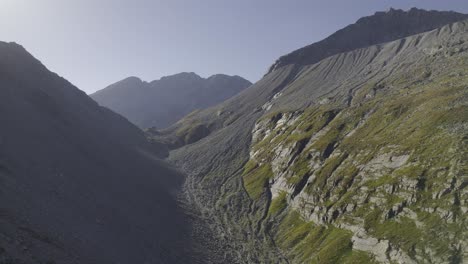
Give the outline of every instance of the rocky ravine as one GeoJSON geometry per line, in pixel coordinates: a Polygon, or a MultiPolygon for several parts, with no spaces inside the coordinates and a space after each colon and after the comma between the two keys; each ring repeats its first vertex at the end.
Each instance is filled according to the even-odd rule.
{"type": "Polygon", "coordinates": [[[466,158],[468,40],[468,22],[464,21],[419,34],[377,45],[361,47],[348,52],[331,55],[315,63],[305,65],[292,63],[275,69],[248,90],[216,107],[190,115],[168,130],[150,133],[153,139],[163,141],[174,149],[168,158],[189,173],[185,188],[189,202],[199,209],[201,216],[211,220],[210,225],[217,234],[220,242],[226,245],[225,252],[240,263],[392,263],[462,263],[466,259],[467,223],[466,158]]]}

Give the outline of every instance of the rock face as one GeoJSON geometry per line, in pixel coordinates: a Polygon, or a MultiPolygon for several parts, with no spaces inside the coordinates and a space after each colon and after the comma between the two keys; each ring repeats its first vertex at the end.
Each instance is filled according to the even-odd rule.
{"type": "Polygon", "coordinates": [[[107,107],[116,112],[122,115],[141,128],[147,128],[151,127],[164,128],[174,123],[194,110],[206,108],[222,102],[230,98],[251,85],[250,82],[238,76],[231,76],[220,74],[204,79],[194,73],[182,73],[165,77],[158,80],[149,83],[141,81],[138,77],[131,77],[111,85],[106,88],[91,95],[92,98],[101,105],[107,107]]]}
{"type": "Polygon", "coordinates": [[[226,252],[236,257],[239,263],[462,263],[467,260],[467,195],[465,171],[466,150],[468,59],[468,20],[445,25],[463,19],[465,15],[443,12],[429,12],[413,9],[407,12],[393,10],[366,18],[334,35],[327,51],[325,42],[301,49],[299,59],[281,59],[264,78],[231,100],[215,107],[194,113],[158,135],[162,139],[171,139],[195,126],[206,126],[210,132],[187,145],[179,144],[168,158],[187,172],[188,176],[185,186],[187,197],[204,216],[213,220],[212,225],[226,245],[226,252]],[[342,48],[338,42],[348,45],[342,48]]]}
{"type": "Polygon", "coordinates": [[[143,132],[120,116],[102,107],[61,77],[49,71],[18,44],[0,42],[0,259],[0,263],[188,263],[193,257],[187,233],[190,226],[171,193],[179,188],[182,177],[154,157],[153,146],[147,143],[143,132]]]}

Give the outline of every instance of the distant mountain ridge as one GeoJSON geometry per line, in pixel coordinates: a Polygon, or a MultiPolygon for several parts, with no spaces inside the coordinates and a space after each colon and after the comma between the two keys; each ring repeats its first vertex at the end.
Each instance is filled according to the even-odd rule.
{"type": "Polygon", "coordinates": [[[451,11],[429,11],[417,8],[413,8],[408,11],[392,8],[385,12],[377,12],[373,15],[360,18],[357,22],[339,30],[325,39],[292,52],[279,58],[270,68],[268,72],[271,72],[284,66],[292,64],[299,65],[309,65],[336,54],[391,41],[439,28],[447,24],[453,23],[464,19],[468,19],[468,14],[463,14],[451,11]]]}
{"type": "Polygon", "coordinates": [[[230,76],[222,74],[218,74],[207,78],[203,78],[192,72],[185,72],[174,75],[163,77],[159,80],[148,82],[143,81],[136,77],[130,77],[109,86],[89,96],[101,105],[107,107],[116,112],[122,115],[141,128],[157,127],[162,128],[166,127],[174,123],[184,116],[197,109],[203,109],[218,104],[235,95],[251,85],[250,82],[238,76],[230,76]]]}

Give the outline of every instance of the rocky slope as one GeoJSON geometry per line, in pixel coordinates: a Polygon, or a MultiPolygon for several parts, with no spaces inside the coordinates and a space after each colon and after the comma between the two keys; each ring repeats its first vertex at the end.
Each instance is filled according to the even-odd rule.
{"type": "MultiPolygon", "coordinates": [[[[188,200],[212,226],[226,246],[226,253],[242,263],[463,263],[467,258],[467,231],[466,151],[468,104],[467,84],[468,54],[468,21],[449,24],[466,17],[458,14],[421,11],[414,9],[408,12],[394,10],[387,13],[379,13],[359,21],[381,21],[399,26],[357,31],[361,37],[364,31],[368,36],[378,35],[375,42],[364,41],[345,49],[339,48],[342,39],[335,37],[328,39],[327,47],[319,43],[309,46],[300,57],[275,64],[264,78],[239,95],[218,106],[192,114],[165,131],[149,131],[150,137],[173,148],[168,159],[187,171],[188,177],[184,187],[188,200]],[[418,23],[411,23],[416,15],[418,23]]],[[[344,30],[352,35],[354,25],[344,30]]],[[[352,38],[345,43],[354,43],[352,38]]]]}
{"type": "Polygon", "coordinates": [[[218,104],[235,95],[251,85],[250,82],[238,76],[231,76],[220,74],[204,79],[194,73],[180,73],[175,75],[164,77],[158,80],[147,83],[136,77],[131,77],[111,85],[104,89],[90,95],[96,102],[122,115],[141,128],[147,128],[151,127],[164,128],[174,123],[191,112],[198,109],[203,109],[218,104]]]}
{"type": "Polygon", "coordinates": [[[181,176],[156,158],[153,152],[154,146],[148,144],[143,132],[120,116],[104,108],[99,107],[92,99],[59,76],[50,72],[18,44],[0,42],[0,254],[0,263],[190,263],[195,258],[189,236],[190,220],[180,209],[173,194],[180,186],[181,176]]]}

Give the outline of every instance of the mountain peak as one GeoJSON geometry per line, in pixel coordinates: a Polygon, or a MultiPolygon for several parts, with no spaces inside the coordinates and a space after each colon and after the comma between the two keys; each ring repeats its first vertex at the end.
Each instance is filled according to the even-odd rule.
{"type": "Polygon", "coordinates": [[[253,84],[250,81],[238,75],[234,75],[218,74],[214,74],[207,78],[207,80],[211,80],[216,79],[214,80],[223,79],[233,79],[240,80],[244,82],[249,82],[247,83],[253,84]]]}
{"type": "Polygon", "coordinates": [[[203,79],[199,75],[193,72],[180,72],[182,73],[172,74],[174,75],[165,76],[160,79],[161,81],[166,80],[172,79],[183,80],[194,80],[203,79]]]}
{"type": "Polygon", "coordinates": [[[356,23],[360,23],[364,20],[376,20],[384,18],[391,19],[406,17],[410,19],[417,20],[418,18],[427,19],[434,19],[446,24],[448,24],[443,21],[450,21],[447,23],[457,22],[459,18],[464,19],[467,15],[459,13],[452,11],[441,11],[429,10],[421,9],[414,7],[408,10],[398,9],[392,7],[385,11],[378,11],[373,15],[360,18],[356,23]],[[454,19],[454,21],[451,20],[454,19]]]}
{"type": "Polygon", "coordinates": [[[121,83],[141,83],[143,82],[139,77],[133,76],[129,76],[131,77],[128,77],[118,82],[121,83]]]}
{"type": "Polygon", "coordinates": [[[15,42],[6,42],[0,41],[0,48],[5,49],[5,48],[16,49],[21,50],[27,52],[25,48],[21,45],[15,42]]]}
{"type": "MultiPolygon", "coordinates": [[[[0,41],[0,55],[5,63],[5,64],[14,63],[16,63],[15,64],[17,68],[19,64],[25,64],[30,65],[28,64],[32,63],[35,65],[39,63],[40,63],[37,59],[32,56],[23,46],[15,42],[4,42],[0,41]]],[[[9,70],[13,70],[15,69],[11,69],[9,70]]]]}
{"type": "Polygon", "coordinates": [[[297,50],[279,58],[270,68],[268,73],[287,65],[294,64],[304,65],[313,64],[325,58],[336,54],[391,41],[432,30],[448,24],[468,19],[468,15],[450,11],[429,11],[416,8],[412,8],[407,11],[392,8],[385,12],[377,12],[373,15],[361,18],[357,22],[339,30],[327,38],[323,40],[297,50]]]}
{"type": "Polygon", "coordinates": [[[215,78],[222,78],[237,77],[235,76],[231,76],[224,74],[214,74],[212,75],[206,79],[215,78]]]}

